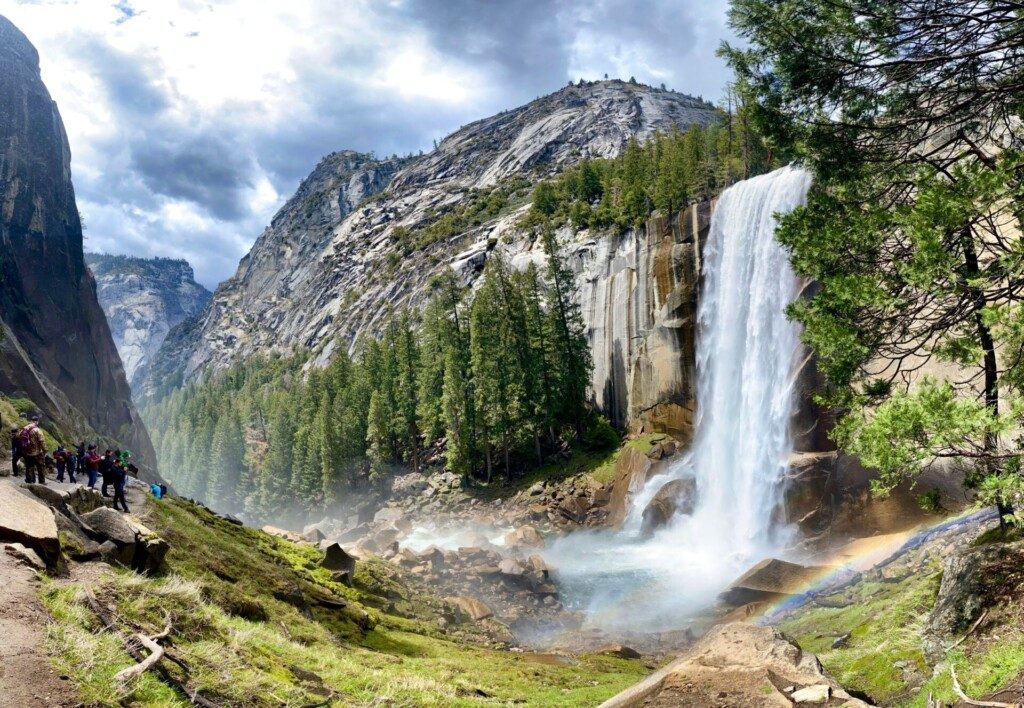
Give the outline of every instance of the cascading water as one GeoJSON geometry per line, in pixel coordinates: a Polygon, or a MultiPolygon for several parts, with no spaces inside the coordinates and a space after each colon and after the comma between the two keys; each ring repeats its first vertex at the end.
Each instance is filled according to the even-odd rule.
{"type": "Polygon", "coordinates": [[[577,532],[557,541],[544,556],[557,568],[565,599],[585,611],[590,625],[611,630],[658,631],[690,625],[694,615],[711,606],[717,593],[752,564],[785,548],[791,530],[774,520],[791,446],[789,431],[799,329],[785,317],[785,307],[797,296],[797,282],[783,248],[774,240],[777,213],[786,213],[802,203],[812,180],[806,171],[788,167],[735,184],[720,195],[703,255],[703,276],[697,332],[698,410],[694,442],[690,454],[667,473],[653,478],[635,500],[622,532],[577,532]],[[638,536],[642,511],[661,486],[672,479],[693,477],[697,496],[692,515],[680,517],[648,539],[638,536]]]}

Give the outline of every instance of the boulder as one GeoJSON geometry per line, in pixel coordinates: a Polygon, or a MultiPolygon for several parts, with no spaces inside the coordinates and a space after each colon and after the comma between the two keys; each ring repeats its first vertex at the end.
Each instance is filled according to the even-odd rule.
{"type": "Polygon", "coordinates": [[[578,524],[582,524],[586,519],[589,507],[585,500],[578,497],[571,497],[561,502],[558,508],[558,512],[566,518],[578,524]]]}
{"type": "Polygon", "coordinates": [[[404,517],[404,513],[400,509],[392,507],[387,507],[381,509],[374,514],[373,521],[379,523],[394,523],[399,521],[404,517]]]}
{"type": "Polygon", "coordinates": [[[264,525],[261,530],[266,533],[289,541],[295,543],[301,543],[306,541],[300,534],[270,525],[264,525]]]}
{"type": "Polygon", "coordinates": [[[128,522],[124,514],[108,507],[103,507],[82,515],[83,521],[99,536],[103,539],[112,541],[122,546],[135,544],[136,538],[136,532],[128,522]]]}
{"type": "Polygon", "coordinates": [[[137,572],[149,575],[156,574],[162,569],[165,558],[170,546],[164,539],[157,537],[139,541],[136,545],[136,550],[132,562],[132,568],[137,572]]]}
{"type": "Polygon", "coordinates": [[[696,493],[696,481],[690,477],[672,480],[663,484],[644,510],[642,516],[641,533],[645,536],[666,525],[677,515],[688,515],[693,513],[696,493]]]}
{"type": "Polygon", "coordinates": [[[503,575],[513,577],[519,577],[524,575],[525,569],[519,561],[511,558],[505,558],[498,565],[499,572],[503,575]]]}
{"type": "Polygon", "coordinates": [[[791,698],[796,705],[805,704],[818,704],[828,702],[832,694],[832,687],[827,684],[818,684],[803,688],[792,693],[791,698]]]}
{"type": "Polygon", "coordinates": [[[815,656],[802,650],[774,628],[744,623],[733,623],[715,627],[676,660],[651,676],[602,704],[602,708],[624,708],[628,706],[746,706],[791,708],[799,694],[807,705],[825,690],[835,704],[850,708],[868,706],[864,702],[852,697],[824,670],[815,656]],[[780,687],[793,686],[792,696],[780,687]]]}
{"type": "Polygon", "coordinates": [[[328,546],[325,550],[325,555],[321,562],[321,566],[332,571],[335,577],[346,584],[350,585],[354,577],[356,565],[356,558],[347,552],[339,544],[335,543],[328,546]]]}
{"type": "Polygon", "coordinates": [[[464,596],[446,597],[445,600],[456,607],[474,621],[479,621],[493,616],[492,610],[483,602],[475,598],[464,596]]]}
{"type": "Polygon", "coordinates": [[[651,475],[652,465],[651,459],[631,446],[626,446],[620,454],[616,462],[614,479],[611,484],[611,488],[608,523],[615,528],[621,527],[625,519],[634,497],[643,487],[651,475]]]}
{"type": "Polygon", "coordinates": [[[62,513],[56,511],[55,518],[62,544],[63,551],[70,557],[80,561],[92,559],[99,555],[99,545],[90,538],[86,531],[77,521],[62,513]]]}
{"type": "Polygon", "coordinates": [[[236,517],[231,514],[227,513],[216,513],[215,515],[227,522],[234,525],[240,526],[244,525],[242,521],[236,517]]]}
{"type": "Polygon", "coordinates": [[[29,495],[20,491],[11,484],[0,484],[0,541],[17,542],[33,550],[50,566],[55,565],[59,559],[60,547],[57,528],[53,512],[48,506],[29,495]]]}
{"type": "Polygon", "coordinates": [[[302,535],[305,541],[314,544],[318,544],[327,538],[319,528],[313,528],[306,531],[304,531],[302,535]]]}
{"type": "Polygon", "coordinates": [[[773,601],[804,591],[814,582],[830,571],[829,567],[804,566],[773,558],[768,558],[758,563],[731,584],[728,589],[719,595],[720,599],[733,606],[739,606],[754,602],[773,601]]]}
{"type": "Polygon", "coordinates": [[[504,538],[505,545],[509,547],[522,546],[538,547],[543,545],[543,539],[539,532],[532,526],[522,526],[508,533],[504,538]]]}
{"type": "Polygon", "coordinates": [[[122,545],[110,540],[105,540],[99,547],[99,554],[103,561],[111,565],[119,565],[126,568],[131,567],[135,552],[134,544],[130,545],[122,545]]]}
{"type": "Polygon", "coordinates": [[[607,644],[596,649],[594,653],[599,655],[610,656],[626,659],[637,659],[641,658],[641,654],[632,648],[616,643],[607,644]]]}

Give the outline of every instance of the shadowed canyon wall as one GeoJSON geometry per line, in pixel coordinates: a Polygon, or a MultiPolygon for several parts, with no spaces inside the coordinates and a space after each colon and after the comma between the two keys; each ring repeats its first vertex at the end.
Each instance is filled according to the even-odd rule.
{"type": "Polygon", "coordinates": [[[0,393],[31,398],[66,433],[74,437],[96,434],[129,447],[140,461],[155,474],[155,453],[132,402],[131,393],[105,317],[97,301],[95,284],[84,262],[81,224],[71,180],[70,151],[62,120],[41,79],[37,52],[25,36],[5,18],[0,17],[0,393]]]}

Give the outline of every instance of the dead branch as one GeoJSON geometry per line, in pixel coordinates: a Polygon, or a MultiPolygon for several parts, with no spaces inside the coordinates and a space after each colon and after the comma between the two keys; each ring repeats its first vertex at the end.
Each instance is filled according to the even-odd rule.
{"type": "MultiPolygon", "coordinates": [[[[103,624],[106,629],[120,638],[127,653],[138,662],[144,662],[147,658],[139,648],[136,642],[136,637],[127,635],[117,627],[110,612],[98,602],[90,587],[84,587],[87,603],[103,624]]],[[[192,689],[178,680],[161,666],[156,665],[153,670],[157,673],[163,682],[179,692],[193,704],[206,708],[220,708],[217,704],[199,694],[196,689],[192,689]]]]}
{"type": "MultiPolygon", "coordinates": [[[[140,662],[117,673],[114,678],[116,683],[121,685],[125,684],[133,678],[140,676],[152,667],[157,664],[164,655],[165,651],[163,647],[155,641],[155,637],[160,635],[156,635],[152,638],[140,633],[135,635],[136,640],[151,652],[150,655],[140,662]]],[[[169,633],[170,627],[168,623],[166,630],[161,634],[165,636],[169,633]]]]}
{"type": "Polygon", "coordinates": [[[961,700],[969,705],[990,708],[1021,708],[1022,704],[1018,703],[1010,703],[990,701],[980,701],[969,698],[963,691],[958,681],[952,661],[949,666],[954,690],[961,700]]]}

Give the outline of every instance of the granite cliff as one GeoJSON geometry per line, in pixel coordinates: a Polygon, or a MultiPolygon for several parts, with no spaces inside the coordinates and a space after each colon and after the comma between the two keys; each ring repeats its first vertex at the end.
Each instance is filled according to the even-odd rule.
{"type": "Polygon", "coordinates": [[[130,447],[142,464],[155,472],[155,455],[147,433],[133,405],[130,389],[108,326],[96,296],[96,287],[83,258],[82,229],[71,179],[69,143],[58,110],[41,79],[37,52],[25,36],[8,20],[0,16],[0,254],[0,393],[32,399],[50,420],[69,436],[99,435],[130,447]]]}
{"type": "Polygon", "coordinates": [[[145,378],[151,358],[159,349],[171,328],[202,311],[211,298],[211,293],[195,281],[193,269],[186,261],[164,258],[145,259],[126,256],[88,253],[86,262],[96,281],[99,302],[105,313],[127,377],[133,388],[145,378]]]}
{"type": "MultiPolygon", "coordinates": [[[[197,319],[183,323],[169,335],[142,390],[150,393],[173,386],[257,352],[299,346],[317,349],[322,363],[337,346],[350,346],[363,331],[376,331],[389,310],[421,301],[434,275],[449,267],[471,287],[491,253],[500,252],[518,266],[544,258],[541,245],[516,225],[528,208],[533,183],[583,158],[616,156],[632,138],[643,142],[657,132],[711,123],[717,114],[710,105],[688,96],[619,80],[569,86],[526,105],[471,124],[450,135],[425,156],[381,160],[348,151],[327,156],[276,215],[232,277],[217,289],[209,306],[197,319]]],[[[657,416],[657,427],[685,434],[693,389],[684,354],[692,345],[692,330],[686,323],[697,285],[696,237],[707,225],[710,209],[707,204],[622,234],[561,231],[559,236],[576,272],[595,356],[594,388],[598,402],[621,427],[657,416]]]]}

